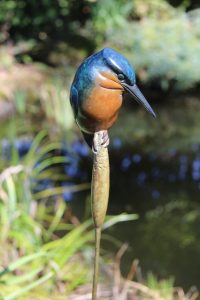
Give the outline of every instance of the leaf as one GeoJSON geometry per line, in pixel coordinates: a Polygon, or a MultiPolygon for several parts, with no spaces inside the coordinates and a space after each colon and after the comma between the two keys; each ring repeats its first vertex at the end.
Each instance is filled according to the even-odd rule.
{"type": "Polygon", "coordinates": [[[84,184],[80,184],[67,187],[58,186],[58,187],[49,188],[43,191],[35,193],[33,196],[35,200],[39,200],[40,199],[49,197],[62,194],[66,191],[72,192],[76,192],[86,190],[90,188],[90,185],[87,183],[82,183],[84,184]]]}
{"type": "Polygon", "coordinates": [[[136,220],[138,219],[138,215],[136,214],[132,214],[122,213],[122,214],[115,216],[107,216],[102,228],[103,230],[108,228],[120,222],[123,222],[136,220]]]}
{"type": "Polygon", "coordinates": [[[43,131],[40,131],[33,141],[32,145],[27,155],[26,156],[25,160],[25,164],[29,165],[32,160],[34,159],[35,162],[35,155],[38,148],[42,141],[45,137],[47,135],[46,131],[42,130],[43,131]]]}
{"type": "Polygon", "coordinates": [[[16,285],[26,282],[24,281],[32,280],[33,280],[33,279],[37,274],[43,270],[43,267],[41,268],[42,267],[38,268],[28,273],[23,274],[25,275],[18,276],[20,275],[16,276],[15,276],[11,278],[8,279],[10,280],[7,280],[6,284],[9,285],[16,285]]]}
{"type": "Polygon", "coordinates": [[[30,290],[40,285],[51,278],[53,276],[53,272],[50,272],[48,273],[39,279],[28,285],[24,287],[17,290],[11,294],[7,296],[4,297],[4,300],[12,300],[16,299],[26,293],[30,290]]]}
{"type": "Polygon", "coordinates": [[[21,258],[20,258],[14,262],[13,262],[6,267],[3,271],[0,272],[0,276],[2,276],[6,274],[6,273],[13,272],[13,271],[30,262],[37,259],[37,258],[45,256],[48,256],[48,253],[43,252],[45,251],[40,251],[39,253],[35,253],[30,255],[25,256],[21,258]]]}

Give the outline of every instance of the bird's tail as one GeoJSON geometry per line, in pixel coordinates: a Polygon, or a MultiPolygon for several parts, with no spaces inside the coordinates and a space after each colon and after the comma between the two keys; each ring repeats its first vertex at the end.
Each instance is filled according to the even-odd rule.
{"type": "Polygon", "coordinates": [[[82,131],[83,136],[85,141],[90,148],[92,149],[93,143],[94,134],[89,134],[82,131]]]}

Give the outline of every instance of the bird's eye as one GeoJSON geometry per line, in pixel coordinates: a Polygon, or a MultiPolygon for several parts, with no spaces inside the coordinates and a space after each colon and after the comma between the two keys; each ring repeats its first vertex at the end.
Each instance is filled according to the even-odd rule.
{"type": "Polygon", "coordinates": [[[125,79],[124,75],[120,73],[119,75],[118,73],[118,78],[121,82],[122,81],[125,79]]]}

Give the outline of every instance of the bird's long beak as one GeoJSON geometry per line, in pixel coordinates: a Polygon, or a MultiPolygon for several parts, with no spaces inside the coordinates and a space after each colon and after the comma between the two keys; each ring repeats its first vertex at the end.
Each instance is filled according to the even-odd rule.
{"type": "Polygon", "coordinates": [[[156,118],[156,114],[155,113],[148,102],[145,98],[144,96],[139,89],[136,84],[132,85],[129,85],[125,83],[123,83],[123,86],[126,91],[127,91],[136,98],[137,102],[143,105],[146,110],[150,113],[156,118]]]}

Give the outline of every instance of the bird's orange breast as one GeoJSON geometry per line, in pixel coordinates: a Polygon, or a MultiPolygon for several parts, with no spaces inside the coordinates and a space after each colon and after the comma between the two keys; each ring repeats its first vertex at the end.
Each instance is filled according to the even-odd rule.
{"type": "Polygon", "coordinates": [[[88,132],[93,132],[101,130],[105,130],[111,127],[115,121],[117,117],[119,109],[122,103],[122,89],[121,85],[117,82],[115,76],[113,79],[112,74],[108,73],[109,74],[99,74],[96,81],[94,86],[89,94],[87,98],[84,102],[81,110],[82,120],[80,120],[82,126],[88,129],[88,132]]]}

